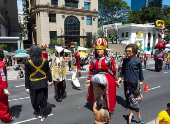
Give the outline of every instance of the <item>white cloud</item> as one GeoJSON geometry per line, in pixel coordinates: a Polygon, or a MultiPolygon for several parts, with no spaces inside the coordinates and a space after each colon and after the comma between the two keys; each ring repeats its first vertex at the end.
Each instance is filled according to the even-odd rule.
{"type": "Polygon", "coordinates": [[[22,2],[22,0],[17,0],[18,11],[23,11],[22,2]]]}

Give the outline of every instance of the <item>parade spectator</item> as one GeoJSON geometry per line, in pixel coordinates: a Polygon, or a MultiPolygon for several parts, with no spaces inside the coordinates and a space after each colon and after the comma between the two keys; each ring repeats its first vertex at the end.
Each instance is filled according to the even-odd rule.
{"type": "Polygon", "coordinates": [[[134,44],[128,44],[125,49],[125,50],[127,54],[128,58],[124,59],[123,61],[122,68],[119,79],[119,83],[121,83],[123,76],[124,78],[124,92],[127,104],[126,109],[127,111],[130,103],[129,102],[129,97],[132,93],[131,90],[133,90],[133,91],[138,89],[138,82],[140,79],[139,89],[142,86],[144,78],[143,75],[142,64],[140,60],[136,57],[135,57],[137,53],[138,49],[138,46],[134,44]],[[126,94],[128,85],[130,84],[128,83],[132,84],[132,87],[128,94],[126,94]]]}
{"type": "Polygon", "coordinates": [[[169,68],[169,61],[170,63],[169,58],[169,53],[168,51],[166,60],[165,71],[168,65],[168,70],[169,68]]]}
{"type": "Polygon", "coordinates": [[[131,121],[134,111],[136,112],[139,120],[139,124],[142,124],[146,121],[142,120],[141,121],[140,109],[139,102],[141,101],[140,92],[139,90],[135,90],[133,93],[133,94],[130,95],[129,100],[130,103],[129,107],[130,111],[129,120],[129,124],[132,124],[131,121]]]}
{"type": "Polygon", "coordinates": [[[151,58],[153,58],[153,49],[151,52],[151,58]]]}
{"type": "Polygon", "coordinates": [[[20,78],[24,77],[23,70],[23,68],[20,64],[19,69],[17,79],[20,78]]]}
{"type": "Polygon", "coordinates": [[[94,115],[95,119],[95,124],[102,124],[100,123],[104,124],[103,123],[105,124],[109,124],[110,120],[109,111],[105,109],[103,109],[103,103],[101,99],[98,99],[97,102],[94,103],[93,108],[94,115]]]}
{"type": "Polygon", "coordinates": [[[68,61],[69,71],[71,71],[71,60],[68,61]]]}
{"type": "Polygon", "coordinates": [[[167,106],[167,110],[162,110],[158,115],[155,121],[155,124],[166,124],[170,123],[170,103],[168,103],[167,106]]]}
{"type": "Polygon", "coordinates": [[[144,58],[144,67],[146,70],[146,65],[148,61],[148,57],[145,52],[144,56],[143,60],[144,58]]]}

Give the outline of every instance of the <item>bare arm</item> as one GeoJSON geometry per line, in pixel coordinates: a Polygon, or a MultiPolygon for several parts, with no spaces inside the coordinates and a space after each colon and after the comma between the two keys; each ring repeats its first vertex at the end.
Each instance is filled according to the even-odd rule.
{"type": "Polygon", "coordinates": [[[107,120],[107,124],[109,124],[110,120],[110,118],[108,110],[104,110],[104,118],[105,116],[107,120]]]}
{"type": "Polygon", "coordinates": [[[160,120],[157,118],[156,117],[155,124],[159,124],[160,120]]]}

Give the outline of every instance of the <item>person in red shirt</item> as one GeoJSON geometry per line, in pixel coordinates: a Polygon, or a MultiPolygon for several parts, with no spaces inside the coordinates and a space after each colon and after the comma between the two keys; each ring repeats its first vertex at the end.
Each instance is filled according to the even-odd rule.
{"type": "Polygon", "coordinates": [[[6,67],[4,62],[3,61],[4,55],[3,50],[0,46],[0,74],[1,72],[0,77],[0,119],[2,122],[9,123],[13,121],[12,115],[11,117],[9,114],[9,106],[8,97],[10,94],[8,91],[7,75],[6,67]]]}
{"type": "Polygon", "coordinates": [[[41,48],[42,51],[41,58],[43,58],[47,59],[48,57],[48,53],[46,51],[47,45],[45,44],[41,44],[40,48],[41,48]]]}

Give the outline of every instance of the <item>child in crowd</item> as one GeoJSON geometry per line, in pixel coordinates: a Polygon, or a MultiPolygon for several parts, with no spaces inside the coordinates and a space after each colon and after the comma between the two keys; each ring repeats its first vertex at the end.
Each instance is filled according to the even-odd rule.
{"type": "Polygon", "coordinates": [[[134,111],[136,112],[139,120],[139,124],[144,124],[145,121],[143,120],[141,120],[140,109],[139,103],[141,100],[141,95],[139,90],[134,90],[133,94],[130,95],[129,100],[130,104],[129,107],[130,111],[129,120],[129,124],[132,124],[131,121],[134,111]]]}

